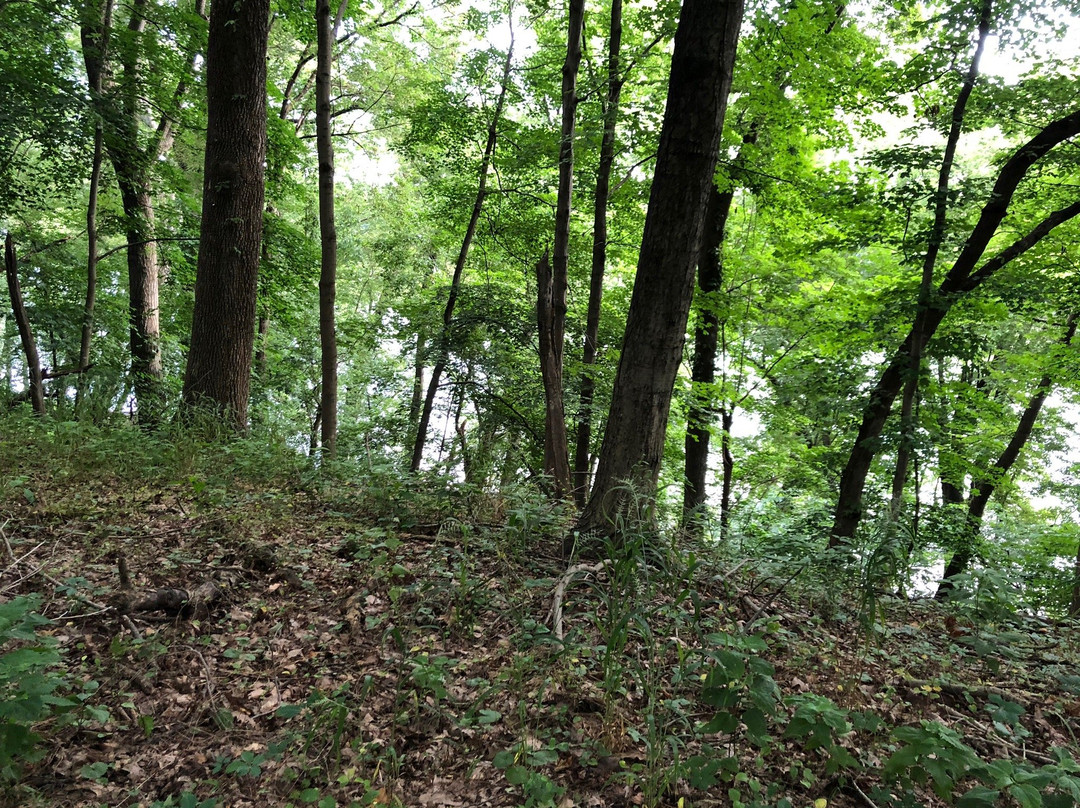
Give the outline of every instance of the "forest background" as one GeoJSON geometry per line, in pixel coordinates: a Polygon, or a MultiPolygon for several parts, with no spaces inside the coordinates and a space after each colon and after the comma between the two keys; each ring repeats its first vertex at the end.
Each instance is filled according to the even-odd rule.
{"type": "MultiPolygon", "coordinates": [[[[547,552],[617,559],[630,533],[679,553],[732,554],[874,572],[871,588],[963,598],[992,589],[1026,614],[1058,619],[1080,611],[1080,460],[1076,457],[1078,277],[1076,3],[726,3],[709,15],[700,2],[516,3],[241,2],[219,24],[204,2],[0,0],[0,228],[6,235],[7,296],[0,319],[0,394],[6,429],[57,436],[73,428],[165,435],[206,433],[220,446],[237,433],[344,479],[409,478],[436,490],[462,491],[494,523],[506,518],[509,493],[523,487],[559,512],[547,552]],[[46,426],[28,427],[18,409],[31,408],[46,426]],[[246,213],[211,207],[209,200],[248,205],[246,213]]],[[[4,470],[6,490],[23,496],[26,473],[4,470]]]]}

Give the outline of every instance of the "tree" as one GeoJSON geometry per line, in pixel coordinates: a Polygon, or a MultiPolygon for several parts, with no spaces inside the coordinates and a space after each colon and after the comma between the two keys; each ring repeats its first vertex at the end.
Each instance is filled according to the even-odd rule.
{"type": "Polygon", "coordinates": [[[573,474],[575,502],[580,509],[586,505],[589,489],[593,402],[595,393],[594,365],[597,357],[597,345],[607,256],[608,228],[607,221],[612,169],[615,161],[616,137],[620,100],[624,79],[620,71],[620,56],[622,37],[622,0],[611,0],[607,61],[607,90],[603,111],[603,126],[596,179],[593,210],[593,237],[589,293],[582,359],[583,367],[580,386],[573,474]]]}
{"type": "MultiPolygon", "coordinates": [[[[160,91],[161,81],[155,84],[145,74],[148,53],[157,47],[146,27],[155,10],[149,0],[134,0],[126,28],[112,37],[111,26],[112,6],[110,0],[86,0],[81,21],[82,50],[93,106],[102,123],[104,145],[114,169],[121,194],[127,229],[127,252],[130,329],[131,369],[141,422],[152,426],[160,418],[164,402],[160,325],[160,271],[154,226],[155,216],[151,178],[156,165],[172,148],[175,122],[190,79],[185,72],[176,81],[172,94],[161,101],[165,105],[150,136],[142,134],[142,121],[153,118],[143,100],[152,94],[148,87],[160,91]],[[120,70],[114,72],[106,57],[115,50],[120,70]]],[[[193,71],[198,50],[198,36],[191,34],[183,38],[187,46],[183,71],[193,71]]],[[[204,12],[204,0],[195,0],[195,15],[200,18],[204,12]]]]}
{"type": "Polygon", "coordinates": [[[37,348],[23,302],[18,275],[18,264],[16,251],[11,233],[5,235],[5,273],[14,316],[22,343],[28,374],[30,398],[34,413],[40,415],[44,414],[44,397],[43,376],[37,348]]]}
{"type": "Polygon", "coordinates": [[[476,192],[470,216],[454,267],[451,283],[444,309],[437,357],[426,392],[411,457],[410,470],[416,472],[420,468],[435,400],[443,373],[449,360],[449,343],[454,311],[460,293],[462,276],[486,197],[489,170],[494,156],[498,135],[498,128],[505,104],[510,82],[514,43],[511,29],[511,39],[505,56],[500,86],[496,102],[487,131],[487,136],[480,166],[476,192]]]}
{"type": "Polygon", "coordinates": [[[246,430],[264,195],[264,162],[266,151],[266,57],[269,27],[269,0],[238,0],[234,3],[215,3],[211,12],[207,65],[207,135],[204,170],[203,207],[191,340],[183,388],[183,403],[187,408],[207,404],[239,430],[246,430]]]}
{"type": "Polygon", "coordinates": [[[577,106],[577,74],[582,55],[582,35],[584,19],[584,0],[569,0],[566,57],[562,68],[561,121],[554,245],[550,269],[545,255],[537,267],[538,291],[537,315],[540,338],[541,371],[544,383],[546,407],[545,420],[544,469],[553,477],[556,497],[566,496],[572,490],[567,433],[563,395],[563,353],[564,347],[571,215],[573,191],[575,117],[577,106]]]}
{"type": "Polygon", "coordinates": [[[913,331],[917,336],[912,342],[909,355],[900,413],[901,436],[893,478],[890,511],[894,522],[899,515],[903,491],[908,474],[914,430],[913,412],[924,349],[922,335],[932,293],[935,267],[945,237],[949,202],[950,179],[963,126],[968,103],[979,75],[979,65],[989,36],[992,17],[992,1],[983,0],[976,23],[976,43],[970,66],[955,101],[950,119],[950,125],[933,200],[934,216],[922,265],[917,312],[913,331]]]}
{"type": "MultiPolygon", "coordinates": [[[[1021,414],[1011,438],[991,468],[984,470],[973,480],[960,544],[950,558],[938,587],[936,598],[944,598],[953,587],[952,578],[964,572],[975,555],[977,540],[987,506],[994,492],[1019,458],[1030,437],[1048,396],[1053,391],[1054,383],[1052,373],[1048,370],[1042,374],[1035,390],[1021,414]]],[[[1060,341],[1060,349],[1067,351],[1071,346],[1076,333],[1080,313],[1074,312],[1066,319],[1065,332],[1060,341]]],[[[953,494],[949,498],[955,500],[956,489],[953,485],[953,494]]]]}
{"type": "Polygon", "coordinates": [[[322,372],[321,397],[321,439],[324,453],[331,457],[336,454],[338,410],[338,368],[335,311],[337,260],[337,237],[334,208],[335,176],[332,136],[330,91],[333,61],[333,45],[336,33],[330,0],[318,0],[316,9],[318,48],[318,61],[316,87],[316,118],[319,173],[319,214],[321,249],[321,272],[319,284],[319,315],[322,372]]]}
{"type": "Polygon", "coordinates": [[[742,0],[727,0],[719,4],[705,0],[685,0],[675,37],[666,108],[639,260],[608,420],[593,491],[579,524],[586,531],[609,532],[614,520],[628,511],[631,504],[626,485],[652,498],[658,480],[673,388],[682,354],[696,268],[701,246],[707,198],[712,185],[743,10],[742,0]]]}
{"type": "Polygon", "coordinates": [[[868,472],[876,454],[878,441],[911,362],[914,345],[927,345],[957,299],[976,289],[1001,269],[1036,245],[1059,225],[1080,214],[1080,201],[1074,201],[1048,214],[1027,232],[980,265],[984,255],[1008,213],[1013,196],[1030,169],[1056,146],[1080,133],[1080,109],[1048,124],[1015,151],[1002,167],[978,219],[952,266],[928,302],[925,312],[895,352],[869,395],[858,432],[842,475],[829,546],[836,546],[852,538],[863,514],[862,494],[868,472]]]}

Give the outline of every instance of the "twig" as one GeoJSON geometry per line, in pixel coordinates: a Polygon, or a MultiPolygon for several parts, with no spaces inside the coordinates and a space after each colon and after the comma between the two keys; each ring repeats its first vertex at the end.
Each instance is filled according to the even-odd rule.
{"type": "Polygon", "coordinates": [[[716,577],[712,580],[716,583],[722,583],[735,574],[737,571],[752,559],[745,558],[734,566],[721,576],[716,577]]]}
{"type": "Polygon", "coordinates": [[[205,658],[198,648],[192,646],[188,646],[199,658],[203,666],[206,676],[206,687],[208,699],[212,706],[215,701],[215,690],[211,671],[205,658]]]}
{"type": "Polygon", "coordinates": [[[594,564],[578,564],[567,569],[561,577],[555,588],[552,607],[549,613],[553,619],[553,631],[559,640],[564,640],[563,602],[566,588],[575,575],[582,573],[594,573],[602,571],[607,565],[607,561],[601,561],[594,564]]]}
{"type": "Polygon", "coordinates": [[[869,796],[865,794],[853,779],[850,784],[869,808],[879,808],[876,804],[869,796]]]}

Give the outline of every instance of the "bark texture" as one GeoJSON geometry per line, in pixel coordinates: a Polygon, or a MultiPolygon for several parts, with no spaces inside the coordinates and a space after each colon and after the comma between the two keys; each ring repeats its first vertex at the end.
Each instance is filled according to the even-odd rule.
{"type": "Polygon", "coordinates": [[[705,209],[714,174],[743,8],[742,0],[685,0],[676,33],[667,102],[631,304],[594,488],[579,525],[585,531],[608,532],[632,506],[632,491],[652,499],[658,479],[674,382],[682,357],[694,279],[704,228],[705,209]]]}
{"type": "Polygon", "coordinates": [[[335,314],[337,259],[337,235],[335,219],[335,174],[331,112],[331,87],[334,34],[334,22],[330,0],[318,0],[316,11],[318,54],[316,85],[316,124],[319,179],[318,183],[321,254],[321,269],[319,285],[319,315],[322,381],[321,410],[322,414],[321,437],[324,455],[333,457],[336,453],[338,396],[338,377],[335,314]]]}
{"type": "Polygon", "coordinates": [[[555,497],[561,498],[570,492],[570,471],[563,394],[563,346],[566,300],[565,276],[558,281],[546,251],[536,266],[538,296],[537,307],[538,340],[542,379],[545,397],[544,472],[553,478],[555,497]]]}
{"type": "Polygon", "coordinates": [[[255,305],[264,201],[264,165],[266,150],[266,61],[270,0],[238,0],[232,3],[215,3],[211,12],[207,67],[208,109],[202,219],[191,342],[184,382],[183,399],[185,407],[208,405],[229,419],[237,429],[246,429],[255,324],[255,305]]]}

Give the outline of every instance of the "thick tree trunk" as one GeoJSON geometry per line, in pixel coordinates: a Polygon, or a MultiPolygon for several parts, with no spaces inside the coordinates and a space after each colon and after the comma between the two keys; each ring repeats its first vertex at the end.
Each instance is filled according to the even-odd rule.
{"type": "Polygon", "coordinates": [[[629,513],[632,503],[631,490],[652,499],[658,481],[673,387],[682,356],[696,267],[700,253],[708,195],[712,185],[743,8],[742,0],[685,0],[676,33],[665,114],[631,304],[594,489],[579,524],[582,530],[610,533],[617,520],[629,513]]]}
{"type": "Polygon", "coordinates": [[[538,298],[537,309],[538,339],[542,380],[545,396],[544,472],[553,478],[555,498],[563,498],[570,490],[570,471],[563,395],[562,338],[566,310],[565,293],[565,276],[560,290],[546,251],[536,266],[538,298]]]}
{"type": "Polygon", "coordinates": [[[10,232],[5,235],[5,267],[7,283],[13,314],[21,339],[28,373],[30,398],[34,412],[39,415],[45,414],[43,379],[39,356],[23,301],[18,275],[16,249],[10,232]]]}
{"type": "Polygon", "coordinates": [[[318,60],[316,84],[316,121],[319,174],[319,210],[321,253],[321,270],[319,286],[320,332],[322,375],[322,446],[324,455],[332,457],[336,454],[338,394],[338,379],[335,311],[337,259],[337,238],[334,203],[335,185],[334,155],[332,140],[330,87],[332,74],[334,27],[330,0],[318,0],[316,11],[318,35],[318,60]]]}
{"type": "Polygon", "coordinates": [[[563,395],[563,360],[567,303],[569,248],[573,187],[575,123],[577,104],[577,77],[582,54],[582,34],[584,15],[584,0],[569,0],[566,55],[562,69],[560,150],[553,253],[549,270],[546,254],[537,266],[538,282],[538,325],[540,329],[541,367],[546,400],[544,462],[545,472],[553,477],[556,498],[562,498],[572,490],[567,431],[563,395]]]}
{"type": "Polygon", "coordinates": [[[1080,133],[1080,109],[1049,124],[1016,151],[1003,167],[975,226],[950,270],[929,302],[920,331],[917,335],[914,326],[891,360],[870,394],[857,437],[841,478],[839,494],[829,546],[835,547],[851,539],[862,517],[862,494],[871,464],[878,451],[881,433],[909,367],[913,343],[927,344],[956,300],[975,289],[1004,266],[1030,249],[1060,224],[1080,214],[1080,201],[1051,213],[1025,235],[1015,241],[977,269],[977,265],[1006,215],[1016,188],[1032,166],[1056,145],[1080,133]]]}
{"type": "Polygon", "coordinates": [[[240,430],[246,430],[264,194],[264,163],[266,151],[266,56],[269,25],[269,0],[238,0],[233,3],[217,3],[212,7],[206,70],[208,106],[202,225],[197,271],[191,342],[184,382],[183,401],[186,408],[208,404],[240,430]]]}
{"type": "MultiPolygon", "coordinates": [[[[983,477],[974,482],[971,497],[968,504],[966,531],[964,543],[950,558],[935,596],[941,600],[952,588],[951,577],[963,573],[974,556],[985,510],[998,484],[1009,472],[1029,439],[1045,401],[1053,388],[1053,377],[1049,370],[1044,373],[1020,418],[1011,440],[993,466],[983,477]]],[[[1079,313],[1073,312],[1067,321],[1065,333],[1060,344],[1067,350],[1071,345],[1077,329],[1079,313]]]]}
{"type": "Polygon", "coordinates": [[[615,153],[616,131],[623,78],[620,74],[620,60],[622,29],[622,0],[611,0],[607,67],[608,85],[593,207],[593,236],[590,286],[582,362],[583,366],[579,400],[573,476],[575,501],[579,508],[584,508],[587,500],[591,465],[591,443],[593,404],[595,393],[595,381],[592,367],[596,361],[604,276],[606,271],[607,227],[607,211],[610,192],[610,182],[615,153]]]}
{"type": "Polygon", "coordinates": [[[443,325],[439,343],[439,352],[424,400],[410,464],[410,471],[415,472],[419,471],[427,438],[427,434],[438,388],[449,359],[450,331],[457,299],[459,295],[463,271],[481,214],[486,194],[486,184],[497,141],[497,127],[502,114],[510,79],[514,43],[512,34],[506,55],[499,93],[488,131],[478,179],[478,188],[471,214],[457,259],[443,316],[443,325]]]}
{"type": "MultiPolygon", "coordinates": [[[[131,369],[140,423],[151,427],[159,422],[164,404],[162,387],[163,367],[160,343],[160,305],[159,275],[156,245],[153,240],[154,214],[148,179],[137,172],[127,173],[122,180],[117,169],[125,215],[128,221],[127,240],[127,260],[128,272],[131,369]]],[[[114,169],[118,161],[113,158],[114,169]]]]}
{"type": "Polygon", "coordinates": [[[721,193],[714,183],[710,192],[706,215],[705,233],[698,268],[698,318],[694,332],[694,352],[691,376],[691,396],[688,414],[684,452],[685,465],[684,476],[683,518],[688,527],[700,522],[700,512],[706,503],[709,448],[711,437],[711,423],[716,411],[712,389],[715,379],[715,369],[720,327],[716,298],[722,288],[723,275],[720,251],[727,219],[734,199],[734,187],[721,193]]]}
{"type": "MultiPolygon", "coordinates": [[[[949,184],[957,147],[963,127],[967,104],[979,75],[979,64],[990,33],[992,2],[984,0],[977,25],[977,38],[975,50],[970,67],[956,99],[951,117],[951,124],[939,172],[938,182],[934,197],[935,212],[922,269],[916,317],[913,332],[921,335],[925,329],[923,324],[933,291],[933,277],[941,245],[944,239],[949,203],[949,184]]],[[[912,344],[900,413],[900,438],[892,484],[890,512],[893,522],[899,518],[914,441],[915,427],[913,412],[925,344],[917,338],[912,344]]]]}

